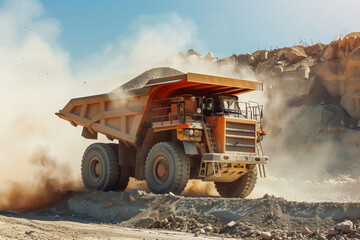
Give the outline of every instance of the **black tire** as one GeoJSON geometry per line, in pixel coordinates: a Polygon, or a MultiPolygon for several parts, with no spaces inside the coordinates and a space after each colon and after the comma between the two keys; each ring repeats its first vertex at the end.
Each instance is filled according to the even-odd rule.
{"type": "MultiPolygon", "coordinates": [[[[132,168],[128,167],[119,166],[119,177],[117,186],[112,190],[120,191],[124,191],[128,185],[131,174],[131,169],[132,168]]],[[[109,145],[113,148],[116,153],[117,159],[118,159],[119,144],[110,143],[109,145]]]]}
{"type": "Polygon", "coordinates": [[[109,144],[101,143],[94,143],[89,146],[85,151],[82,160],[81,170],[82,178],[83,182],[87,189],[91,190],[104,191],[110,191],[115,189],[118,183],[119,173],[119,168],[117,154],[114,150],[109,144]]]}
{"type": "Polygon", "coordinates": [[[257,179],[257,171],[256,167],[251,170],[238,179],[233,182],[215,182],[215,186],[218,192],[222,197],[235,198],[244,198],[246,197],[251,193],[255,186],[257,179]]]}
{"type": "Polygon", "coordinates": [[[189,178],[190,172],[190,161],[188,157],[180,147],[176,144],[172,142],[161,142],[154,145],[151,149],[146,159],[145,170],[145,177],[148,187],[152,193],[167,193],[171,192],[175,194],[180,194],[185,188],[189,178]]]}
{"type": "Polygon", "coordinates": [[[118,184],[116,188],[117,191],[124,191],[127,187],[130,179],[131,173],[131,168],[129,167],[120,167],[120,172],[118,184]]]}

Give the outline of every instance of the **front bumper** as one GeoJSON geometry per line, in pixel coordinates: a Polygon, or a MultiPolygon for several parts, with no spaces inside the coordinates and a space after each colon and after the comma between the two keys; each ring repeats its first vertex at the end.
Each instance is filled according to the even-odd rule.
{"type": "Polygon", "coordinates": [[[230,153],[204,153],[202,157],[202,161],[205,162],[216,162],[233,163],[237,163],[256,164],[267,164],[270,157],[266,156],[259,156],[245,155],[230,153]]]}

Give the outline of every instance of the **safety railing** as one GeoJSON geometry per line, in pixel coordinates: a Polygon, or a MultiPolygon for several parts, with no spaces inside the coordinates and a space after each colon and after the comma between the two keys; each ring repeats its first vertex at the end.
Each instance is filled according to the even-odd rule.
{"type": "Polygon", "coordinates": [[[227,108],[223,107],[224,114],[227,115],[239,118],[244,118],[249,119],[256,120],[258,124],[262,125],[263,111],[263,106],[256,102],[252,101],[244,102],[238,101],[234,101],[234,102],[231,108],[227,108]]]}
{"type": "Polygon", "coordinates": [[[186,96],[182,96],[180,97],[169,98],[163,99],[157,99],[152,101],[152,124],[161,125],[161,126],[165,125],[184,124],[187,122],[202,122],[204,117],[202,109],[202,97],[186,96]]]}

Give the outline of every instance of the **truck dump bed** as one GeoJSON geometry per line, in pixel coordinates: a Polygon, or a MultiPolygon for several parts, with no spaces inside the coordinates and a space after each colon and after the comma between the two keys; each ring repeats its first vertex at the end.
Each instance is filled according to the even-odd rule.
{"type": "Polygon", "coordinates": [[[59,117],[68,121],[74,126],[80,125],[83,126],[82,136],[89,139],[97,139],[97,134],[101,133],[111,140],[118,139],[131,145],[140,145],[142,137],[140,133],[142,128],[147,128],[152,127],[151,108],[152,100],[168,98],[178,94],[185,94],[189,92],[200,95],[213,94],[220,94],[237,95],[256,90],[263,90],[262,82],[258,82],[192,73],[181,75],[149,80],[142,88],[127,90],[116,90],[106,94],[85,97],[72,99],[65,107],[56,114],[59,117]]]}

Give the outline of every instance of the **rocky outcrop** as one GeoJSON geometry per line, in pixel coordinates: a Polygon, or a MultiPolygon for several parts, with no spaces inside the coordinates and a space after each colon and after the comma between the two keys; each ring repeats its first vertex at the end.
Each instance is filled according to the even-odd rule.
{"type": "Polygon", "coordinates": [[[306,47],[302,46],[296,46],[288,48],[277,49],[270,52],[266,51],[261,51],[257,53],[259,60],[255,63],[248,63],[253,65],[255,72],[262,72],[257,75],[259,81],[267,82],[270,76],[282,89],[291,95],[295,95],[301,98],[309,96],[315,82],[319,82],[324,86],[329,94],[329,98],[339,96],[341,105],[351,117],[360,119],[360,33],[352,33],[327,45],[322,44],[318,44],[306,47]],[[265,52],[270,56],[265,62],[263,56],[265,52]],[[289,80],[293,88],[289,89],[286,85],[289,80]],[[270,74],[263,74],[267,72],[270,74]]]}

